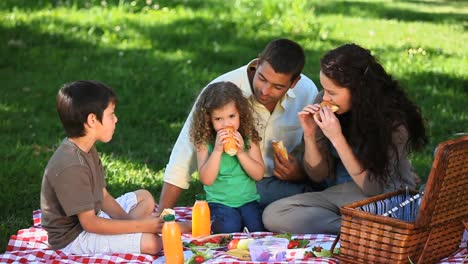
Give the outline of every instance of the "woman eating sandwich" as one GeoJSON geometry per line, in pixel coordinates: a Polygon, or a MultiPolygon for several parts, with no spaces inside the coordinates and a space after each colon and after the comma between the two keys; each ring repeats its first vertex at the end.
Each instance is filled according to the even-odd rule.
{"type": "Polygon", "coordinates": [[[369,51],[355,44],[346,44],[328,52],[321,60],[320,80],[324,91],[318,95],[314,103],[303,108],[298,114],[304,133],[305,152],[304,157],[304,166],[309,177],[316,182],[326,182],[328,187],[323,191],[300,194],[277,201],[267,207],[264,212],[263,219],[266,229],[275,232],[308,233],[323,233],[336,234],[340,229],[341,219],[339,208],[346,204],[376,195],[408,187],[411,189],[415,187],[408,155],[411,150],[420,150],[427,142],[424,122],[419,108],[408,98],[398,82],[391,77],[369,51]]]}

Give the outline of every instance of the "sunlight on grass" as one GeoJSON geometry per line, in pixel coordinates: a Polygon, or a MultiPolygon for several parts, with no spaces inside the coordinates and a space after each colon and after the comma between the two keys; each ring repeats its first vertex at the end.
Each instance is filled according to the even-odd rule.
{"type": "Polygon", "coordinates": [[[119,159],[111,154],[101,153],[101,159],[105,168],[108,183],[111,184],[115,183],[123,185],[128,184],[146,186],[154,185],[157,182],[162,180],[163,173],[162,171],[156,172],[149,168],[146,164],[142,164],[124,159],[119,159]]]}

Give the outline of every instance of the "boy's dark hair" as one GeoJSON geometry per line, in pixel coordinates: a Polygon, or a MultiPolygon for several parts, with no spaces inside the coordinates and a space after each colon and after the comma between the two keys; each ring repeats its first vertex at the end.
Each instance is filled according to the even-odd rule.
{"type": "Polygon", "coordinates": [[[109,103],[116,103],[117,99],[116,95],[111,88],[97,81],[85,80],[80,80],[63,85],[60,89],[56,97],[56,106],[60,119],[68,137],[72,138],[77,137],[81,137],[85,135],[84,123],[86,122],[89,114],[95,114],[99,122],[102,122],[103,111],[108,107],[109,103]]]}
{"type": "Polygon", "coordinates": [[[294,81],[301,73],[304,67],[305,63],[305,56],[303,48],[297,43],[291,40],[287,39],[278,39],[271,41],[259,55],[259,66],[263,61],[267,61],[277,73],[291,74],[291,81],[294,81]]]}

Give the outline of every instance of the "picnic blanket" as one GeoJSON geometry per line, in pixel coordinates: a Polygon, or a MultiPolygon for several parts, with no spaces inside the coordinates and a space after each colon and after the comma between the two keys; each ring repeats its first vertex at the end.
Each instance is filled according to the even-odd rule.
{"type": "MultiPolygon", "coordinates": [[[[6,251],[0,255],[0,263],[101,263],[105,264],[122,263],[157,263],[157,261],[163,254],[161,253],[155,256],[144,254],[108,254],[80,255],[68,254],[58,250],[54,250],[50,249],[47,243],[47,233],[41,226],[41,214],[40,210],[33,211],[33,226],[26,229],[19,230],[17,234],[11,236],[6,251]]],[[[229,263],[237,263],[241,264],[260,263],[249,261],[240,261],[235,258],[228,255],[223,251],[214,251],[214,258],[207,261],[204,263],[216,263],[220,264],[229,263]]],[[[313,244],[322,243],[328,243],[334,241],[335,236],[331,235],[317,234],[300,234],[292,236],[295,238],[310,240],[313,244]]],[[[468,262],[468,254],[465,243],[465,246],[452,255],[441,261],[440,264],[463,263],[468,262]]],[[[340,262],[334,258],[314,258],[307,260],[297,260],[293,263],[315,264],[313,263],[328,264],[336,264],[340,262]]],[[[191,220],[191,207],[175,207],[177,217],[176,221],[187,221],[191,220]]],[[[253,235],[257,237],[274,235],[268,232],[254,232],[253,235]]],[[[246,233],[233,233],[233,238],[247,238],[246,233]]],[[[190,234],[184,234],[184,239],[190,239],[190,234]]]]}

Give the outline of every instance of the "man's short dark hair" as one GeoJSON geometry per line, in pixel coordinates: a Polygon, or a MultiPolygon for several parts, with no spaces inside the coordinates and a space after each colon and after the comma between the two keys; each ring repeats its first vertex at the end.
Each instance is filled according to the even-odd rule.
{"type": "Polygon", "coordinates": [[[277,39],[270,42],[265,48],[259,56],[259,64],[266,60],[273,68],[277,73],[291,74],[291,81],[294,81],[301,73],[304,67],[305,63],[305,56],[303,48],[297,43],[291,40],[287,39],[277,39]]]}
{"type": "Polygon", "coordinates": [[[77,137],[81,137],[85,135],[84,125],[89,114],[95,114],[99,122],[102,122],[103,111],[108,107],[109,103],[116,103],[117,99],[116,95],[111,88],[97,81],[81,80],[62,85],[56,97],[56,106],[60,119],[68,137],[72,138],[77,137]]]}

